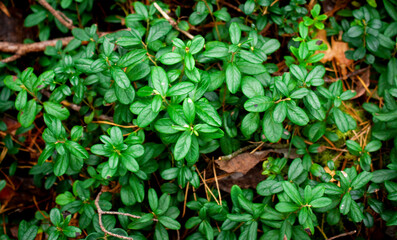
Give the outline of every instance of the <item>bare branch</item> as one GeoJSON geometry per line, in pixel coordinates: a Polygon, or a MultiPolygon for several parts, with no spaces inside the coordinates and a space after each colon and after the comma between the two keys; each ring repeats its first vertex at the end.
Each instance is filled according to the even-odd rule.
{"type": "MultiPolygon", "coordinates": [[[[102,215],[120,215],[138,219],[142,217],[140,216],[139,216],[127,213],[118,212],[114,211],[103,211],[100,207],[99,203],[100,197],[101,196],[103,192],[112,192],[110,191],[105,190],[105,187],[102,187],[101,191],[98,194],[95,200],[95,205],[97,209],[98,212],[99,224],[102,231],[107,234],[114,237],[121,238],[119,239],[133,240],[133,238],[120,235],[113,233],[107,230],[106,229],[103,225],[102,219],[102,215]]],[[[158,221],[158,219],[151,219],[154,221],[158,221]]]]}
{"type": "Polygon", "coordinates": [[[45,0],[38,0],[38,2],[50,12],[55,18],[59,20],[61,24],[62,24],[66,27],[71,30],[72,29],[77,27],[73,26],[73,21],[66,16],[61,12],[56,10],[45,0]]]}
{"type": "MultiPolygon", "coordinates": [[[[66,46],[74,37],[70,36],[72,37],[56,38],[56,39],[39,42],[32,43],[28,44],[8,42],[0,42],[0,52],[14,53],[14,55],[7,58],[1,60],[1,62],[6,63],[14,61],[19,58],[27,54],[27,53],[36,52],[40,52],[45,51],[46,47],[49,46],[55,46],[58,41],[62,41],[62,47],[66,46]]],[[[99,32],[98,35],[100,37],[104,36],[108,34],[115,33],[113,32],[99,32]]],[[[115,32],[127,30],[129,29],[121,29],[117,31],[115,31],[115,32]]],[[[89,42],[83,42],[83,44],[87,44],[89,42]]]]}
{"type": "Polygon", "coordinates": [[[324,80],[326,82],[335,82],[339,80],[343,80],[348,78],[351,77],[358,75],[364,72],[369,68],[367,67],[365,68],[356,70],[356,71],[349,73],[344,77],[342,76],[334,79],[332,78],[325,77],[324,80]]]}
{"type": "Polygon", "coordinates": [[[45,50],[47,46],[55,46],[58,41],[62,41],[62,46],[66,46],[74,37],[66,37],[64,38],[59,38],[51,40],[33,43],[27,44],[18,43],[6,42],[0,42],[0,51],[3,52],[14,53],[14,55],[10,57],[1,60],[1,62],[6,63],[11,62],[30,52],[41,52],[45,50]]]}
{"type": "Polygon", "coordinates": [[[327,239],[327,240],[331,240],[346,236],[355,234],[357,231],[355,230],[345,233],[343,233],[333,237],[327,239]]]}
{"type": "Polygon", "coordinates": [[[178,31],[182,33],[189,38],[192,39],[194,38],[194,36],[188,32],[183,30],[179,28],[177,23],[159,6],[156,2],[154,2],[154,6],[168,22],[178,31]]]}

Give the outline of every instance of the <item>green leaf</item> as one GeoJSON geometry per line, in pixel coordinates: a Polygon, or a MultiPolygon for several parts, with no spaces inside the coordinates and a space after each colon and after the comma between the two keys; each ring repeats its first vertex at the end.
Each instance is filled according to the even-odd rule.
{"type": "Polygon", "coordinates": [[[364,218],[363,212],[362,211],[358,204],[354,201],[352,201],[351,206],[350,212],[349,215],[353,221],[357,223],[362,221],[364,218]]]}
{"type": "Polygon", "coordinates": [[[66,120],[69,116],[70,114],[67,108],[58,103],[50,102],[44,102],[43,105],[46,112],[51,115],[59,119],[60,120],[66,120]]]}
{"type": "Polygon", "coordinates": [[[228,88],[231,93],[235,94],[239,88],[241,83],[241,73],[237,66],[233,63],[230,63],[226,68],[226,83],[228,88]]]}
{"type": "Polygon", "coordinates": [[[346,143],[347,148],[352,151],[359,152],[363,151],[362,150],[361,146],[356,142],[351,140],[347,140],[346,143]]]}
{"type": "Polygon", "coordinates": [[[267,72],[267,70],[265,66],[261,63],[259,63],[257,64],[246,61],[241,61],[237,62],[238,69],[243,73],[251,75],[257,75],[262,74],[267,72]]]}
{"type": "Polygon", "coordinates": [[[190,53],[186,53],[185,55],[184,62],[187,69],[192,71],[193,69],[194,71],[195,65],[195,61],[192,54],[190,53]]]}
{"type": "Polygon", "coordinates": [[[317,110],[321,108],[321,104],[318,97],[313,91],[309,91],[305,98],[305,99],[310,105],[312,107],[317,110]]]}
{"type": "Polygon", "coordinates": [[[115,90],[114,91],[118,101],[123,104],[128,105],[126,104],[131,104],[135,98],[135,92],[134,88],[130,85],[130,86],[124,89],[120,87],[118,86],[120,85],[115,84],[114,86],[115,90]]]}
{"type": "Polygon", "coordinates": [[[298,208],[301,208],[294,203],[286,202],[279,202],[281,203],[277,203],[275,207],[276,210],[282,213],[294,212],[300,209],[298,208]]]}
{"type": "Polygon", "coordinates": [[[130,171],[133,172],[138,172],[140,168],[138,163],[132,155],[128,153],[122,153],[120,156],[121,163],[130,171]]]}
{"type": "Polygon", "coordinates": [[[302,173],[304,170],[302,163],[302,160],[299,158],[295,158],[297,159],[294,159],[289,167],[288,174],[288,180],[293,181],[294,181],[299,178],[299,177],[302,173]]]}
{"type": "Polygon", "coordinates": [[[241,34],[241,30],[238,24],[239,23],[234,22],[230,25],[229,29],[230,37],[232,44],[238,44],[240,42],[241,34]]]}
{"type": "Polygon", "coordinates": [[[350,28],[349,29],[346,34],[350,37],[353,38],[360,36],[364,33],[364,31],[363,27],[359,26],[354,26],[350,28]]]}
{"type": "Polygon", "coordinates": [[[157,90],[160,94],[162,96],[166,96],[166,94],[168,90],[168,85],[169,83],[168,78],[166,73],[162,67],[153,67],[151,71],[151,79],[155,90],[157,90]]]}
{"type": "Polygon", "coordinates": [[[383,0],[384,6],[384,8],[391,18],[395,21],[397,21],[397,13],[396,6],[392,4],[389,0],[383,0]]]}
{"type": "Polygon", "coordinates": [[[179,222],[174,219],[171,218],[166,216],[160,216],[158,219],[161,224],[165,227],[173,230],[177,230],[180,229],[181,226],[179,222]]]}
{"type": "Polygon", "coordinates": [[[350,210],[352,202],[353,201],[351,196],[349,192],[345,194],[342,199],[340,205],[339,210],[340,208],[340,213],[342,213],[344,215],[348,214],[350,210]]]}
{"type": "Polygon", "coordinates": [[[203,54],[203,55],[209,58],[222,58],[228,56],[228,48],[227,48],[223,46],[218,46],[208,49],[207,48],[203,54]]]}
{"type": "Polygon", "coordinates": [[[178,96],[186,94],[194,90],[195,86],[193,83],[189,82],[181,82],[176,84],[169,89],[167,93],[167,96],[178,96]]]}
{"type": "Polygon", "coordinates": [[[340,131],[344,133],[348,131],[349,129],[348,121],[345,115],[341,110],[337,108],[333,108],[333,115],[335,123],[340,131]]]}
{"type": "Polygon", "coordinates": [[[62,218],[59,210],[60,209],[54,208],[52,210],[51,208],[50,215],[50,219],[52,223],[56,226],[60,226],[62,218]]]}
{"type": "Polygon", "coordinates": [[[260,120],[260,117],[258,113],[248,113],[243,119],[241,125],[241,132],[242,132],[244,136],[248,137],[252,134],[258,129],[260,120]]]}
{"type": "Polygon", "coordinates": [[[309,91],[309,90],[305,88],[301,88],[297,90],[295,90],[295,91],[291,93],[290,98],[295,99],[301,99],[307,95],[308,95],[309,91]]]}
{"type": "Polygon", "coordinates": [[[274,101],[270,98],[266,96],[257,96],[249,99],[244,103],[244,107],[247,111],[252,112],[263,112],[270,108],[270,107],[274,105],[274,101]]]}
{"type": "Polygon", "coordinates": [[[192,124],[194,122],[195,116],[195,106],[193,102],[190,98],[186,98],[183,103],[183,111],[186,118],[189,123],[192,124]]]}
{"type": "Polygon", "coordinates": [[[147,53],[146,50],[142,49],[133,49],[126,54],[122,56],[121,57],[119,61],[117,62],[118,66],[122,68],[131,66],[132,65],[141,61],[145,58],[147,53]]]}
{"type": "Polygon", "coordinates": [[[366,185],[371,179],[372,177],[372,173],[364,171],[363,171],[354,178],[351,183],[351,187],[354,189],[359,189],[366,185]]]}
{"type": "Polygon", "coordinates": [[[35,100],[33,99],[29,101],[28,102],[24,108],[19,112],[18,116],[18,120],[21,124],[22,126],[26,128],[30,126],[34,121],[36,116],[37,108],[37,104],[35,100]]]}
{"type": "Polygon", "coordinates": [[[168,21],[162,21],[150,27],[149,33],[147,39],[147,43],[150,43],[155,41],[165,36],[172,28],[168,21]]]}
{"type": "Polygon", "coordinates": [[[77,157],[85,159],[87,159],[89,156],[88,152],[79,144],[76,142],[67,140],[65,143],[65,145],[68,149],[70,153],[77,157]]]}
{"type": "Polygon", "coordinates": [[[69,155],[70,154],[66,153],[62,155],[58,155],[58,156],[55,162],[54,167],[54,172],[55,176],[60,176],[64,174],[67,170],[69,166],[69,155]]]}
{"type": "Polygon", "coordinates": [[[397,178],[397,171],[389,169],[380,169],[382,170],[377,170],[373,172],[372,180],[373,181],[371,182],[380,183],[397,178]]]}
{"type": "Polygon", "coordinates": [[[182,61],[182,57],[179,53],[169,52],[171,53],[167,53],[161,56],[159,60],[164,64],[167,65],[172,65],[178,63],[182,61]]]}
{"type": "Polygon", "coordinates": [[[367,144],[364,149],[364,151],[369,152],[373,152],[377,151],[381,148],[382,144],[382,142],[378,140],[373,140],[367,144]]]}
{"type": "Polygon", "coordinates": [[[288,108],[287,112],[287,116],[289,120],[290,120],[297,125],[302,126],[308,125],[309,119],[306,113],[299,107],[293,104],[287,104],[287,108],[288,108]]]}
{"type": "Polygon", "coordinates": [[[261,83],[256,78],[249,76],[247,76],[242,79],[242,91],[246,97],[251,98],[257,96],[264,96],[264,89],[261,83]]]}
{"type": "Polygon", "coordinates": [[[196,35],[192,40],[191,45],[189,48],[189,52],[194,55],[201,51],[203,48],[205,43],[205,39],[201,36],[200,35],[196,35]]]}
{"type": "Polygon", "coordinates": [[[157,117],[158,113],[159,112],[153,112],[153,111],[150,104],[143,108],[142,110],[139,114],[137,120],[137,122],[138,126],[142,128],[147,126],[151,123],[152,123],[155,118],[157,117]]]}
{"type": "Polygon", "coordinates": [[[192,139],[190,131],[184,131],[179,137],[175,145],[174,152],[175,161],[176,160],[181,160],[185,157],[188,152],[190,148],[192,139]]]}
{"type": "Polygon", "coordinates": [[[201,102],[196,102],[195,105],[196,109],[196,113],[200,119],[208,124],[216,127],[220,127],[222,125],[222,121],[219,115],[213,107],[209,103],[201,102]]]}
{"type": "Polygon", "coordinates": [[[374,114],[374,118],[375,118],[383,122],[387,122],[396,120],[397,118],[397,109],[386,113],[376,113],[374,114]]]}
{"type": "Polygon", "coordinates": [[[298,191],[295,186],[291,183],[287,181],[284,181],[282,184],[284,190],[287,195],[297,204],[302,205],[303,200],[300,195],[298,191]]]}
{"type": "Polygon", "coordinates": [[[25,19],[24,24],[25,27],[31,27],[37,25],[43,21],[47,18],[47,11],[42,8],[40,10],[28,15],[25,19]]]}
{"type": "Polygon", "coordinates": [[[227,214],[227,219],[228,219],[235,222],[246,222],[252,220],[252,215],[248,214],[227,214]]]}
{"type": "Polygon", "coordinates": [[[39,228],[37,226],[33,225],[31,226],[23,233],[23,237],[20,239],[29,240],[34,240],[36,238],[39,228]]]}
{"type": "Polygon", "coordinates": [[[315,199],[310,202],[309,205],[310,205],[314,208],[321,208],[329,206],[332,202],[333,201],[329,198],[325,197],[322,197],[315,199]]]}
{"type": "Polygon", "coordinates": [[[22,90],[21,86],[22,84],[21,80],[13,76],[9,75],[4,78],[4,84],[9,88],[12,90],[16,91],[20,91],[22,90]]]}
{"type": "Polygon", "coordinates": [[[131,84],[130,81],[127,76],[125,72],[121,69],[117,67],[113,67],[110,69],[112,77],[116,83],[120,88],[124,89],[128,88],[131,84]]]}
{"type": "Polygon", "coordinates": [[[134,4],[134,8],[137,14],[144,16],[145,19],[149,18],[148,17],[148,12],[145,5],[140,2],[135,2],[134,4]]]}
{"type": "Polygon", "coordinates": [[[15,107],[17,110],[21,110],[22,109],[26,106],[27,102],[27,91],[25,90],[23,90],[19,92],[16,98],[15,103],[15,107]]]}
{"type": "Polygon", "coordinates": [[[266,112],[265,116],[264,116],[262,128],[265,136],[269,141],[273,143],[277,142],[281,139],[284,129],[282,123],[279,123],[275,121],[274,120],[272,112],[266,112]]]}
{"type": "Polygon", "coordinates": [[[297,79],[302,82],[305,82],[305,80],[307,73],[306,69],[302,67],[295,65],[291,65],[290,67],[290,71],[293,76],[297,79]]]}
{"type": "Polygon", "coordinates": [[[288,96],[289,95],[289,91],[286,84],[281,80],[275,80],[275,86],[279,92],[281,92],[284,96],[288,96]]]}

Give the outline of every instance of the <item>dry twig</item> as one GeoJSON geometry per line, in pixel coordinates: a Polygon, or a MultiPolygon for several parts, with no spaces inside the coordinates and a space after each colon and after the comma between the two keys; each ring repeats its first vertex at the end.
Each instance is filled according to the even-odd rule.
{"type": "Polygon", "coordinates": [[[56,10],[45,0],[38,0],[38,2],[52,14],[56,19],[60,21],[60,23],[64,25],[66,27],[71,30],[72,29],[77,27],[73,26],[73,21],[66,16],[61,12],[56,10]]]}
{"type": "MultiPolygon", "coordinates": [[[[113,233],[107,230],[106,229],[103,225],[102,219],[102,215],[120,215],[138,219],[142,217],[135,215],[134,215],[127,213],[118,212],[114,211],[103,211],[100,207],[99,203],[100,197],[101,196],[103,192],[110,192],[111,190],[110,191],[105,189],[105,187],[102,187],[101,191],[98,194],[95,200],[95,205],[97,209],[98,213],[99,223],[101,230],[105,233],[111,236],[116,237],[122,239],[133,240],[133,238],[120,235],[113,233]]],[[[157,219],[153,219],[153,221],[158,221],[157,219]]]]}
{"type": "Polygon", "coordinates": [[[188,32],[183,30],[179,28],[177,23],[155,2],[154,5],[154,6],[168,22],[178,31],[182,33],[189,38],[192,39],[194,38],[194,36],[188,32]]]}
{"type": "MultiPolygon", "coordinates": [[[[324,80],[326,82],[335,82],[339,80],[343,80],[348,78],[351,77],[358,75],[364,72],[369,68],[367,66],[366,68],[360,69],[353,72],[349,73],[344,77],[343,76],[336,78],[331,78],[325,77],[324,80]]],[[[365,86],[365,84],[362,85],[365,86]]]]}
{"type": "Polygon", "coordinates": [[[336,236],[330,237],[332,238],[328,238],[327,240],[331,240],[336,239],[341,237],[355,234],[357,231],[355,230],[353,231],[352,231],[345,233],[340,234],[336,236]]]}
{"type": "Polygon", "coordinates": [[[14,55],[10,57],[1,60],[1,62],[6,63],[14,61],[24,55],[31,52],[41,52],[45,50],[47,46],[55,46],[58,41],[62,41],[62,46],[66,46],[74,37],[67,37],[63,38],[59,38],[51,40],[33,43],[27,44],[18,43],[6,42],[0,42],[0,51],[3,52],[14,53],[14,55]]]}

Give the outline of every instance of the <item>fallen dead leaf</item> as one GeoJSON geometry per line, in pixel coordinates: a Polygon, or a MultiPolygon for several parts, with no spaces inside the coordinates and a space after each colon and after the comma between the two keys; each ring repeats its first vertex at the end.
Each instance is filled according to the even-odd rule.
{"type": "Polygon", "coordinates": [[[348,50],[350,50],[349,46],[348,48],[348,43],[340,41],[336,41],[333,37],[331,41],[332,46],[332,50],[334,55],[335,61],[336,59],[336,64],[340,67],[342,76],[345,77],[347,74],[347,67],[351,66],[353,64],[353,60],[349,59],[346,58],[345,53],[348,50]]]}
{"type": "MultiPolygon", "coordinates": [[[[288,155],[289,149],[271,149],[267,150],[254,152],[253,154],[248,153],[248,152],[240,154],[233,158],[227,161],[223,160],[214,160],[218,165],[220,169],[228,173],[235,173],[237,172],[245,174],[257,164],[262,160],[270,153],[278,153],[283,154],[286,158],[288,155]]],[[[300,156],[295,153],[292,149],[289,155],[289,158],[296,158],[300,156]]]]}
{"type": "Polygon", "coordinates": [[[329,43],[327,37],[326,33],[327,34],[325,30],[320,30],[315,38],[320,40],[322,41],[327,45],[328,49],[325,51],[318,51],[315,53],[323,53],[325,54],[321,62],[324,63],[331,61],[335,59],[336,64],[340,67],[342,76],[345,77],[347,74],[347,67],[352,65],[353,64],[353,60],[347,59],[345,55],[345,52],[351,48],[348,47],[348,43],[335,40],[332,36],[331,43],[332,44],[329,43]]]}
{"type": "Polygon", "coordinates": [[[295,150],[291,150],[290,152],[288,148],[283,149],[270,149],[262,151],[258,151],[252,154],[248,153],[243,153],[227,161],[223,160],[214,160],[218,165],[220,169],[230,174],[230,175],[226,177],[219,180],[219,185],[220,189],[226,192],[230,192],[233,185],[237,185],[241,188],[245,189],[250,188],[256,188],[257,184],[267,178],[268,176],[262,175],[263,169],[261,161],[270,153],[276,153],[283,154],[284,157],[288,157],[294,159],[300,157],[301,155],[296,154],[295,150]]]}
{"type": "Polygon", "coordinates": [[[355,99],[358,98],[364,94],[367,90],[370,84],[370,68],[367,68],[367,69],[364,73],[360,75],[361,80],[363,81],[366,86],[364,86],[360,80],[356,78],[355,76],[354,81],[356,85],[355,89],[356,93],[356,95],[351,99],[355,99]]]}

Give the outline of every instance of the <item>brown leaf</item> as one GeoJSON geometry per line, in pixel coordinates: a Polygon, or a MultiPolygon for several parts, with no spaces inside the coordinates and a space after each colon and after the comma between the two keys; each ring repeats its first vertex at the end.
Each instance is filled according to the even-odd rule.
{"type": "Polygon", "coordinates": [[[348,47],[348,43],[335,40],[332,36],[331,43],[331,44],[328,42],[325,30],[320,30],[317,34],[316,39],[318,39],[322,41],[327,45],[328,49],[325,51],[318,51],[315,53],[323,53],[325,54],[321,62],[325,63],[334,59],[335,59],[336,64],[340,67],[342,76],[346,77],[347,71],[347,67],[353,64],[353,60],[349,59],[346,58],[345,53],[345,52],[351,48],[348,47]]]}
{"type": "Polygon", "coordinates": [[[12,17],[11,16],[7,8],[3,2],[0,2],[0,10],[5,13],[8,17],[12,17]]]}
{"type": "Polygon", "coordinates": [[[228,161],[220,160],[215,160],[215,161],[218,165],[220,169],[228,173],[233,173],[237,172],[245,174],[257,164],[265,157],[270,153],[270,149],[266,151],[262,151],[256,152],[252,154],[248,153],[249,152],[240,154],[233,158],[228,161]]]}
{"type": "Polygon", "coordinates": [[[363,85],[362,82],[355,78],[356,88],[355,86],[356,95],[351,99],[355,99],[358,98],[364,94],[367,90],[370,84],[370,68],[367,68],[367,69],[364,73],[360,75],[361,80],[362,79],[366,86],[363,85]]]}
{"type": "Polygon", "coordinates": [[[349,46],[348,48],[348,43],[340,41],[336,41],[333,37],[331,41],[332,45],[332,50],[334,54],[334,57],[336,61],[336,63],[341,69],[341,75],[345,77],[347,73],[347,67],[353,64],[353,60],[349,59],[346,58],[345,53],[348,50],[350,50],[349,46]]]}
{"type": "Polygon", "coordinates": [[[327,39],[326,32],[325,30],[322,30],[318,31],[317,35],[315,38],[320,40],[327,45],[328,49],[325,51],[316,51],[316,53],[323,53],[325,54],[322,60],[320,61],[323,63],[325,63],[329,61],[332,61],[334,57],[334,52],[333,54],[331,46],[329,43],[327,39]]]}

